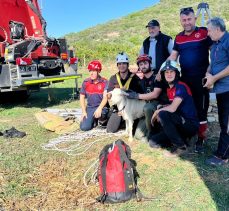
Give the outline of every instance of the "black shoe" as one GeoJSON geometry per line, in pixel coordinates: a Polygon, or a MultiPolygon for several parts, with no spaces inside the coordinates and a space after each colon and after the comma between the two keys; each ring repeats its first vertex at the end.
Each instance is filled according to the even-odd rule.
{"type": "Polygon", "coordinates": [[[199,137],[198,138],[198,139],[195,145],[195,149],[194,152],[200,154],[204,154],[204,139],[199,137]]]}
{"type": "Polygon", "coordinates": [[[11,129],[7,130],[6,129],[3,133],[3,137],[8,138],[22,138],[27,135],[25,134],[27,133],[19,131],[13,127],[11,129]]]}

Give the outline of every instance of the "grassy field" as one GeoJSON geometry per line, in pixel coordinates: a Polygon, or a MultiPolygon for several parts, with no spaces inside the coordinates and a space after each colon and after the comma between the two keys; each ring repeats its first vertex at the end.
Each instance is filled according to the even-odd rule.
{"type": "MultiPolygon", "coordinates": [[[[197,0],[160,0],[160,3],[142,10],[108,22],[104,24],[100,24],[77,33],[66,34],[66,37],[70,45],[74,46],[81,63],[87,62],[94,58],[101,59],[103,62],[112,61],[116,54],[121,51],[125,51],[130,57],[130,62],[134,64],[143,40],[148,36],[148,30],[144,27],[151,19],[157,19],[160,23],[162,32],[167,34],[174,38],[177,33],[183,30],[180,25],[179,14],[180,8],[188,7],[192,6],[196,13],[198,4],[203,1],[197,0]]],[[[219,16],[223,18],[228,28],[229,26],[229,5],[228,0],[209,0],[206,1],[209,5],[212,16],[219,16]]],[[[197,24],[200,25],[201,19],[201,15],[197,20],[197,24]]]]}
{"type": "MultiPolygon", "coordinates": [[[[137,163],[137,169],[140,175],[138,182],[140,190],[147,196],[153,196],[155,199],[151,201],[137,202],[134,200],[124,203],[115,205],[103,205],[95,203],[95,199],[99,194],[99,186],[90,183],[87,189],[83,184],[83,176],[85,171],[94,160],[98,158],[100,152],[103,146],[116,140],[116,137],[110,138],[108,137],[103,141],[96,144],[86,153],[80,156],[70,156],[63,152],[42,150],[41,145],[49,142],[50,139],[57,137],[57,135],[44,129],[39,125],[34,116],[35,113],[45,108],[74,108],[79,107],[79,102],[72,98],[74,84],[73,80],[65,83],[52,86],[52,88],[55,98],[54,102],[48,102],[48,89],[44,89],[38,93],[34,93],[26,103],[18,104],[6,104],[1,106],[0,111],[0,132],[13,126],[18,129],[27,133],[27,136],[21,139],[10,139],[0,138],[0,210],[117,210],[229,210],[229,170],[228,166],[215,168],[206,166],[204,162],[207,157],[216,146],[217,138],[211,135],[216,131],[210,131],[211,138],[207,143],[207,150],[206,154],[201,156],[191,153],[184,157],[169,159],[164,156],[165,150],[157,149],[150,149],[147,144],[136,141],[130,144],[132,151],[132,157],[137,163]]],[[[219,130],[214,125],[211,130],[219,130]]],[[[126,141],[126,136],[122,138],[126,141]]]]}

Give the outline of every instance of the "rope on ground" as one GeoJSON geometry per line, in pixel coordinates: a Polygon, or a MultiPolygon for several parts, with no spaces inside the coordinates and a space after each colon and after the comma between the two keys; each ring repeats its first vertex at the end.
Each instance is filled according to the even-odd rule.
{"type": "Polygon", "coordinates": [[[60,136],[51,140],[47,144],[43,144],[42,147],[45,150],[53,150],[67,153],[68,155],[77,156],[81,155],[90,149],[95,143],[108,139],[112,137],[122,136],[126,133],[123,131],[119,131],[116,133],[107,133],[105,129],[96,129],[98,128],[88,131],[76,131],[76,132],[60,136]],[[97,139],[93,141],[88,143],[89,138],[90,139],[95,139],[93,138],[97,138],[97,139]],[[69,144],[71,145],[69,146],[62,146],[65,144],[69,144]],[[70,144],[72,143],[74,143],[75,144],[70,144]]]}
{"type": "Polygon", "coordinates": [[[96,183],[97,171],[98,171],[99,163],[99,159],[98,159],[94,162],[93,162],[85,172],[84,174],[83,181],[85,187],[89,187],[88,186],[89,181],[85,181],[87,180],[87,176],[89,175],[91,169],[94,167],[94,170],[91,174],[90,181],[93,181],[91,182],[96,183]]]}
{"type": "MultiPolygon", "coordinates": [[[[95,129],[88,131],[76,131],[76,132],[60,136],[56,138],[50,140],[47,144],[43,144],[42,147],[45,150],[53,150],[67,153],[68,155],[77,156],[84,154],[87,151],[95,144],[102,141],[106,140],[106,139],[110,141],[112,137],[119,137],[125,135],[125,131],[119,131],[115,133],[107,133],[105,129],[101,129],[95,128],[95,129]],[[63,146],[67,144],[69,146],[63,146]],[[89,140],[92,139],[92,141],[89,140]]],[[[87,169],[84,174],[83,179],[83,183],[85,187],[88,187],[88,185],[90,181],[95,184],[97,180],[97,173],[99,165],[99,159],[96,159],[87,169]]]]}

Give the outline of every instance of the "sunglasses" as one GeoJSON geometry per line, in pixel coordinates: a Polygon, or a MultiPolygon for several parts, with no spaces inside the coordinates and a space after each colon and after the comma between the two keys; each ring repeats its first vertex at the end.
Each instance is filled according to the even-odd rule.
{"type": "Polygon", "coordinates": [[[189,14],[190,12],[194,13],[194,11],[192,7],[188,7],[186,8],[181,8],[180,10],[180,14],[189,14]]]}

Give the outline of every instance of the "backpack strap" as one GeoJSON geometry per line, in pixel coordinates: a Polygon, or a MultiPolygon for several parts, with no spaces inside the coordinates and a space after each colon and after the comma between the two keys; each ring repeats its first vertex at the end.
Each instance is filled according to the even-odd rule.
{"type": "MultiPolygon", "coordinates": [[[[125,151],[124,150],[122,145],[122,141],[121,140],[117,140],[119,141],[116,141],[116,143],[118,147],[120,154],[121,160],[122,160],[126,163],[127,167],[127,168],[130,172],[130,174],[134,188],[135,188],[135,192],[136,200],[139,201],[145,200],[149,200],[149,201],[154,199],[156,198],[151,197],[147,197],[143,195],[143,194],[138,187],[135,181],[134,177],[133,168],[131,167],[131,163],[127,156],[125,151]]],[[[125,144],[124,141],[123,143],[125,144]]]]}
{"type": "Polygon", "coordinates": [[[124,89],[128,90],[132,79],[134,75],[133,73],[132,73],[124,85],[125,86],[122,85],[121,80],[119,73],[114,74],[116,75],[116,78],[120,88],[124,88],[124,89]]]}
{"type": "Polygon", "coordinates": [[[107,150],[104,154],[104,157],[102,161],[101,168],[102,186],[103,184],[103,195],[102,195],[95,199],[99,202],[104,203],[106,199],[107,195],[106,177],[106,173],[107,159],[108,153],[107,150]]]}
{"type": "MultiPolygon", "coordinates": [[[[129,173],[128,174],[130,175],[132,184],[134,188],[136,194],[136,185],[134,177],[133,168],[131,167],[131,163],[129,159],[126,154],[126,153],[123,148],[123,144],[126,144],[120,140],[119,140],[115,142],[117,143],[116,144],[119,150],[120,154],[120,158],[123,163],[126,163],[127,169],[129,173]]],[[[125,179],[127,187],[126,185],[126,187],[129,188],[127,183],[128,179],[128,175],[124,174],[125,179]]]]}

